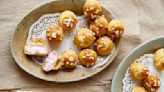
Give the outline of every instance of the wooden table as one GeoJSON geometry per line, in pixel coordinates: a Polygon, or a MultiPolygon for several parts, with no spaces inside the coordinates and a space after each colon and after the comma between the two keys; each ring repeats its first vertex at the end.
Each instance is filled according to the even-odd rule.
{"type": "Polygon", "coordinates": [[[32,10],[39,6],[44,4],[50,2],[50,0],[0,0],[0,71],[0,91],[13,91],[17,92],[30,91],[39,91],[47,92],[51,91],[56,92],[66,92],[64,91],[71,92],[110,92],[112,78],[118,65],[121,61],[133,48],[137,46],[141,43],[152,38],[162,35],[164,35],[164,0],[99,0],[102,6],[106,8],[111,12],[114,17],[123,21],[126,25],[126,30],[123,36],[122,43],[119,53],[116,58],[111,65],[101,72],[94,76],[90,78],[78,82],[66,83],[62,83],[64,84],[43,81],[31,76],[19,68],[16,64],[11,54],[10,47],[10,41],[13,33],[20,20],[32,10]]]}

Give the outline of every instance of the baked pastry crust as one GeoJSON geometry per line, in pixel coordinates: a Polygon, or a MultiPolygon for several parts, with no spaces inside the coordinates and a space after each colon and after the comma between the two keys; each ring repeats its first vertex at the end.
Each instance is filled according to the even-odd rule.
{"type": "Polygon", "coordinates": [[[79,54],[79,61],[84,65],[87,67],[90,67],[94,65],[97,60],[97,53],[93,50],[89,49],[86,49],[82,50],[79,54]]]}
{"type": "Polygon", "coordinates": [[[122,22],[118,20],[111,20],[108,25],[108,33],[111,38],[114,39],[119,37],[123,34],[125,27],[123,23],[124,22],[122,22]]]}
{"type": "Polygon", "coordinates": [[[75,28],[73,27],[75,27],[77,22],[77,18],[74,12],[70,11],[71,10],[67,10],[63,12],[62,13],[60,17],[59,23],[63,30],[70,31],[73,29],[75,28]]]}
{"type": "Polygon", "coordinates": [[[146,89],[143,87],[134,87],[132,90],[132,92],[146,92],[146,89]]]}
{"type": "Polygon", "coordinates": [[[62,58],[64,65],[63,67],[66,68],[72,68],[76,67],[78,59],[78,56],[74,50],[68,50],[64,52],[63,51],[62,58]]]}
{"type": "Polygon", "coordinates": [[[83,7],[84,16],[85,15],[87,16],[91,19],[96,19],[100,13],[101,11],[101,6],[97,0],[87,0],[83,7]]]}
{"type": "Polygon", "coordinates": [[[74,41],[75,41],[76,46],[80,49],[81,48],[86,48],[92,45],[93,42],[95,38],[93,32],[90,30],[86,28],[82,28],[76,32],[74,41]]]}
{"type": "Polygon", "coordinates": [[[133,63],[132,65],[131,63],[130,69],[130,73],[132,77],[133,78],[137,80],[141,80],[145,78],[149,75],[149,70],[146,66],[139,63],[133,63]]]}
{"type": "Polygon", "coordinates": [[[96,47],[96,52],[97,50],[98,54],[103,55],[107,55],[112,51],[113,47],[113,42],[109,37],[105,36],[104,36],[100,38],[96,41],[95,45],[96,47]]]}
{"type": "Polygon", "coordinates": [[[108,22],[105,18],[104,16],[99,16],[98,18],[94,20],[94,22],[90,24],[90,30],[93,30],[91,31],[95,33],[95,36],[100,37],[104,35],[105,33],[106,35],[107,25],[108,27],[108,22]]]}
{"type": "Polygon", "coordinates": [[[157,75],[153,74],[150,74],[148,77],[143,80],[143,85],[146,89],[150,91],[155,92],[159,89],[160,85],[160,79],[157,75]]]}
{"type": "Polygon", "coordinates": [[[157,50],[154,55],[154,64],[156,68],[160,70],[164,70],[164,49],[162,48],[158,50],[157,50]]]}
{"type": "Polygon", "coordinates": [[[47,28],[46,35],[48,39],[49,40],[54,42],[58,42],[62,40],[63,40],[64,35],[63,32],[62,28],[59,26],[50,26],[47,28]]]}

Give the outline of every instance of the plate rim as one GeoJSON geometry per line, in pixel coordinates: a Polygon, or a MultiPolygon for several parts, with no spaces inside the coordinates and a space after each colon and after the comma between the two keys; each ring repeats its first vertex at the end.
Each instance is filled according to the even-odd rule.
{"type": "MultiPolygon", "coordinates": [[[[112,80],[111,91],[111,92],[115,92],[115,90],[116,84],[115,84],[118,78],[119,79],[117,76],[119,75],[119,71],[120,72],[122,67],[124,67],[124,65],[126,62],[124,61],[127,61],[128,57],[129,57],[136,51],[140,48],[144,46],[153,41],[155,41],[159,39],[164,39],[164,36],[160,36],[153,38],[142,43],[136,47],[131,50],[125,57],[125,59],[124,57],[122,61],[121,59],[121,62],[118,66],[112,80]]],[[[128,68],[127,66],[126,68],[128,68]]],[[[122,88],[121,87],[121,89],[122,89],[122,88]]]]}

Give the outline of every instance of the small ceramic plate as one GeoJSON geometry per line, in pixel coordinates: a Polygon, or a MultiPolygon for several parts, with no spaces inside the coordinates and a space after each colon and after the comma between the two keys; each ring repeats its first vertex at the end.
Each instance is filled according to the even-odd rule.
{"type": "Polygon", "coordinates": [[[128,68],[135,60],[141,56],[145,55],[143,54],[154,53],[157,49],[162,48],[164,48],[164,37],[160,37],[153,39],[149,41],[145,42],[134,49],[125,57],[118,67],[118,69],[117,69],[113,79],[112,82],[112,87],[111,91],[114,92],[123,92],[122,89],[123,85],[122,87],[122,81],[126,72],[128,68]]]}
{"type": "MultiPolygon", "coordinates": [[[[57,73],[53,73],[45,74],[42,70],[40,65],[36,63],[30,58],[26,55],[24,54],[23,49],[27,39],[29,30],[32,24],[33,24],[42,16],[47,14],[51,14],[59,12],[60,13],[64,11],[65,10],[70,10],[74,12],[77,16],[83,15],[83,11],[82,11],[85,1],[83,0],[61,0],[59,1],[54,1],[44,5],[34,10],[27,15],[18,25],[12,39],[11,46],[12,54],[15,59],[16,63],[25,71],[30,74],[36,77],[47,81],[62,82],[67,82],[76,81],[90,77],[96,74],[107,67],[113,60],[117,54],[119,46],[120,40],[120,38],[115,41],[115,48],[110,55],[110,57],[107,63],[106,62],[103,66],[93,69],[89,70],[77,68],[71,71],[58,71],[57,73]]],[[[105,9],[102,6],[102,13],[108,20],[109,21],[111,17],[110,13],[105,9]]]]}

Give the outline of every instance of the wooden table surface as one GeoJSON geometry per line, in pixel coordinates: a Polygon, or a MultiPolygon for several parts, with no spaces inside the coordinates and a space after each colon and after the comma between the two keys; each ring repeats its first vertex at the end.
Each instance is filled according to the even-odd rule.
{"type": "Polygon", "coordinates": [[[56,83],[43,81],[31,76],[19,68],[16,64],[11,54],[10,45],[11,38],[16,26],[21,20],[24,16],[28,14],[29,12],[37,7],[49,2],[51,0],[0,0],[0,71],[0,91],[9,91],[22,92],[26,91],[45,92],[66,92],[64,91],[71,92],[110,92],[112,78],[118,65],[121,61],[133,48],[137,46],[141,43],[155,37],[164,35],[164,0],[99,0],[102,6],[111,12],[114,17],[123,21],[126,25],[126,30],[123,36],[122,43],[119,53],[116,58],[111,65],[101,72],[94,76],[90,78],[81,81],[69,83],[56,83]]]}

